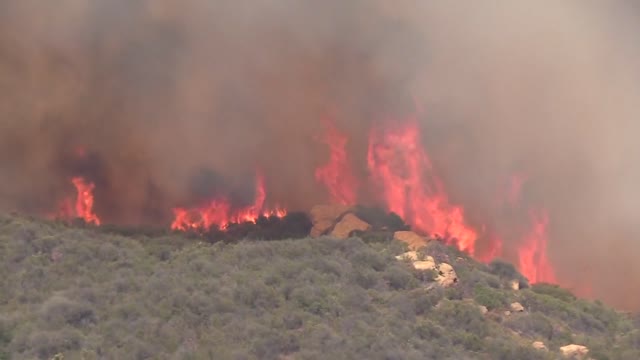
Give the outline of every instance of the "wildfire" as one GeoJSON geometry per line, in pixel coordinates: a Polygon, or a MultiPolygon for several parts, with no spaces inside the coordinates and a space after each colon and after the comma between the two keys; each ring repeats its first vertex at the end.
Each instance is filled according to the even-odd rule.
{"type": "Polygon", "coordinates": [[[287,211],[281,208],[269,209],[264,208],[264,204],[266,199],[266,193],[263,175],[258,174],[256,181],[256,196],[253,204],[247,207],[239,209],[233,209],[229,200],[225,198],[221,198],[212,200],[206,205],[201,207],[187,209],[185,208],[176,208],[173,210],[174,214],[174,219],[170,229],[183,231],[192,230],[207,230],[214,226],[224,229],[231,223],[256,222],[260,216],[269,217],[274,216],[282,218],[287,215],[287,211]]]}
{"type": "Polygon", "coordinates": [[[339,132],[331,120],[325,119],[326,133],[322,141],[328,145],[330,150],[330,155],[329,162],[325,165],[316,169],[315,174],[316,180],[325,185],[335,203],[346,205],[352,205],[356,203],[357,187],[357,181],[351,170],[346,149],[346,145],[348,141],[347,137],[339,132]]]}
{"type": "Polygon", "coordinates": [[[89,224],[100,225],[101,222],[98,216],[93,212],[94,200],[93,190],[96,186],[92,183],[87,181],[82,177],[75,177],[70,180],[76,190],[76,196],[75,201],[68,199],[62,202],[60,209],[56,217],[64,219],[80,218],[89,224]]]}
{"type": "Polygon", "coordinates": [[[381,189],[387,208],[401,217],[417,231],[444,238],[448,243],[454,243],[462,250],[474,255],[477,232],[465,222],[463,207],[451,205],[444,187],[435,173],[430,159],[420,144],[419,129],[415,118],[409,118],[405,124],[394,129],[384,128],[374,128],[370,134],[368,156],[368,166],[375,182],[381,189]]]}
{"type": "MultiPolygon", "coordinates": [[[[339,131],[331,119],[324,119],[325,133],[320,139],[329,149],[329,160],[315,170],[315,179],[326,188],[332,202],[337,204],[352,205],[358,203],[358,188],[368,180],[380,195],[379,202],[389,211],[398,215],[417,232],[440,238],[484,262],[488,262],[503,255],[503,245],[515,244],[511,241],[504,243],[502,234],[487,230],[485,226],[474,227],[466,220],[464,207],[451,202],[443,182],[439,178],[421,141],[417,118],[413,115],[402,120],[377,126],[370,130],[368,141],[367,164],[370,175],[369,179],[358,179],[354,174],[347,149],[348,137],[339,131]],[[484,246],[476,246],[480,236],[484,246]]],[[[288,210],[278,207],[266,207],[267,194],[264,177],[259,171],[256,177],[254,202],[247,206],[239,207],[224,196],[210,199],[201,206],[174,208],[171,229],[182,231],[205,231],[214,227],[225,230],[233,223],[257,222],[260,217],[285,217],[288,210]]],[[[516,251],[520,270],[531,282],[555,282],[556,278],[547,254],[549,216],[545,211],[536,210],[529,220],[531,227],[520,240],[520,244],[516,249],[508,249],[512,254],[516,251]]],[[[95,184],[80,177],[73,177],[72,182],[76,190],[76,198],[65,201],[57,216],[67,218],[82,218],[86,223],[100,225],[102,220],[93,212],[95,184]]],[[[515,175],[510,178],[507,188],[500,191],[496,204],[516,214],[522,206],[521,193],[528,178],[524,175],[515,175]]],[[[87,155],[83,147],[75,150],[76,157],[83,158],[87,155]]]]}
{"type": "Polygon", "coordinates": [[[520,269],[522,273],[531,283],[544,282],[556,283],[556,278],[553,269],[547,257],[547,244],[548,240],[547,231],[549,220],[548,216],[545,211],[539,214],[532,214],[532,218],[533,226],[531,232],[525,237],[523,245],[519,248],[518,253],[520,269]]]}

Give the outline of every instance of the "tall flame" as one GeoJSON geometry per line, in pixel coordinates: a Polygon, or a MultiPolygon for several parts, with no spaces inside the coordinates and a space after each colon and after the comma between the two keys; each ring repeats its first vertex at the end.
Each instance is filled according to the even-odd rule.
{"type": "Polygon", "coordinates": [[[520,270],[525,277],[532,283],[543,282],[556,283],[556,278],[553,269],[547,257],[547,244],[548,240],[547,231],[547,227],[549,223],[549,219],[546,212],[532,213],[532,220],[533,226],[530,233],[524,239],[524,244],[518,250],[519,264],[520,270]]]}
{"type": "Polygon", "coordinates": [[[415,230],[444,238],[447,242],[456,244],[461,250],[474,254],[477,232],[466,223],[463,207],[451,205],[444,187],[436,175],[429,157],[421,145],[416,117],[411,117],[402,125],[396,128],[374,128],[370,134],[368,156],[368,166],[374,180],[379,186],[388,209],[407,221],[415,230]]]}
{"type": "Polygon", "coordinates": [[[96,186],[92,183],[87,181],[82,177],[74,177],[71,181],[76,190],[76,196],[75,201],[68,199],[62,202],[60,210],[55,216],[56,217],[64,219],[81,218],[88,224],[100,225],[101,222],[98,216],[93,212],[94,200],[93,190],[96,186]]]}
{"type": "Polygon", "coordinates": [[[331,196],[333,202],[345,205],[352,205],[356,203],[357,191],[357,180],[351,170],[346,147],[348,140],[347,136],[340,133],[331,119],[324,119],[326,133],[322,141],[328,145],[330,150],[330,156],[327,164],[316,169],[315,174],[316,180],[325,185],[331,196]]]}

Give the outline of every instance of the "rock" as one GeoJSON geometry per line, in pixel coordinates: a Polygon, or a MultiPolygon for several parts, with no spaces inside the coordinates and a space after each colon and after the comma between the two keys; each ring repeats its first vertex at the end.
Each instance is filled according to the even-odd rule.
{"type": "Polygon", "coordinates": [[[337,238],[342,239],[348,238],[350,233],[357,230],[362,231],[368,230],[371,226],[353,214],[348,213],[336,224],[330,235],[337,238]]]}
{"type": "Polygon", "coordinates": [[[453,267],[449,264],[445,263],[442,263],[437,266],[437,269],[439,274],[436,280],[440,285],[444,287],[448,287],[454,285],[458,280],[457,275],[453,267]]]}
{"type": "Polygon", "coordinates": [[[415,251],[410,251],[395,257],[396,259],[400,261],[407,260],[414,261],[418,261],[419,257],[418,258],[418,253],[415,251]]]}
{"type": "Polygon", "coordinates": [[[511,304],[510,307],[513,312],[524,312],[525,310],[523,306],[519,302],[515,302],[511,304]]]}
{"type": "Polygon", "coordinates": [[[511,311],[505,311],[504,314],[506,316],[510,316],[511,315],[511,311]]]}
{"type": "Polygon", "coordinates": [[[340,218],[351,210],[351,206],[341,205],[316,205],[310,210],[310,215],[313,226],[310,236],[315,237],[323,235],[333,228],[340,218]]]}
{"type": "Polygon", "coordinates": [[[420,261],[414,261],[413,263],[413,267],[418,270],[434,270],[436,269],[436,265],[435,261],[432,256],[427,256],[424,260],[420,261]]]}
{"type": "Polygon", "coordinates": [[[484,315],[488,313],[488,310],[486,306],[480,305],[478,307],[481,313],[484,315]]]}
{"type": "Polygon", "coordinates": [[[325,234],[329,230],[335,225],[335,221],[331,221],[321,220],[323,221],[316,222],[313,226],[310,232],[310,236],[313,237],[318,237],[325,234]]]}
{"type": "Polygon", "coordinates": [[[411,231],[398,231],[394,233],[394,239],[403,242],[407,244],[411,250],[416,250],[424,246],[428,243],[427,239],[411,231]]]}
{"type": "Polygon", "coordinates": [[[519,280],[512,280],[509,284],[512,289],[517,291],[518,290],[520,289],[520,284],[519,280]]]}
{"type": "Polygon", "coordinates": [[[581,345],[572,344],[561,347],[560,350],[563,356],[566,358],[580,359],[587,355],[589,351],[590,350],[586,347],[581,345]]]}
{"type": "Polygon", "coordinates": [[[548,350],[546,346],[543,342],[539,341],[536,341],[532,343],[532,347],[537,350],[542,350],[546,351],[548,350]]]}

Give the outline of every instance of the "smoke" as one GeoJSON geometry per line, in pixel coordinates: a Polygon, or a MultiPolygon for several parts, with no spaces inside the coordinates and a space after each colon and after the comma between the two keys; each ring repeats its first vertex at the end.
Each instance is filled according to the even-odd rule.
{"type": "Polygon", "coordinates": [[[530,208],[544,208],[550,213],[549,256],[563,284],[589,285],[594,295],[622,308],[639,308],[640,272],[636,259],[640,249],[637,226],[640,146],[637,142],[640,50],[636,36],[640,11],[637,6],[581,1],[451,5],[412,1],[326,1],[262,0],[247,2],[192,0],[178,2],[166,0],[61,0],[51,4],[33,0],[8,0],[0,3],[0,208],[49,212],[61,195],[70,192],[70,176],[84,175],[96,183],[96,211],[109,221],[127,223],[166,222],[172,206],[185,205],[200,197],[223,192],[250,199],[256,167],[265,175],[269,201],[300,210],[327,200],[327,192],[315,182],[314,169],[328,158],[326,145],[316,140],[324,129],[322,119],[331,116],[338,127],[350,137],[349,150],[356,175],[366,177],[366,141],[372,123],[400,118],[419,104],[424,143],[454,203],[463,204],[472,223],[515,235],[505,239],[505,256],[513,260],[519,230],[530,208]],[[525,179],[518,207],[508,207],[503,200],[514,175],[525,179]]]}

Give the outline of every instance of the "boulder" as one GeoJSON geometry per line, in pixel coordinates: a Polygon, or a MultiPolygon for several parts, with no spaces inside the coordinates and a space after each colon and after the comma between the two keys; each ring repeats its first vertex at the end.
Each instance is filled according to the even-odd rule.
{"type": "Polygon", "coordinates": [[[311,232],[311,236],[314,237],[320,236],[325,234],[331,230],[341,217],[351,210],[351,206],[341,205],[315,205],[310,212],[310,216],[313,226],[311,232]]]}
{"type": "Polygon", "coordinates": [[[516,312],[524,312],[525,310],[523,306],[519,302],[515,302],[511,304],[510,305],[511,311],[516,312]]]}
{"type": "Polygon", "coordinates": [[[409,251],[395,257],[396,259],[400,261],[407,260],[414,261],[418,261],[419,257],[417,252],[415,251],[409,251]]]}
{"type": "Polygon", "coordinates": [[[565,358],[576,359],[582,359],[588,354],[589,350],[587,347],[581,345],[571,344],[561,347],[560,350],[562,354],[565,358]]]}
{"type": "Polygon", "coordinates": [[[350,233],[357,230],[362,231],[368,230],[371,226],[353,214],[348,213],[336,224],[330,235],[337,238],[341,239],[345,239],[349,237],[350,233]]]}
{"type": "Polygon", "coordinates": [[[512,289],[517,291],[518,290],[520,289],[520,284],[519,280],[512,280],[509,284],[512,289]]]}
{"type": "Polygon", "coordinates": [[[434,270],[436,269],[436,265],[435,261],[432,256],[428,256],[423,260],[419,261],[415,261],[412,263],[414,268],[418,270],[434,270]]]}
{"type": "Polygon", "coordinates": [[[437,266],[438,274],[439,274],[436,280],[441,286],[445,287],[449,287],[455,284],[458,280],[457,275],[454,269],[450,264],[446,263],[442,263],[437,266]]]}
{"type": "Polygon", "coordinates": [[[428,239],[419,235],[414,232],[410,231],[398,231],[394,233],[394,239],[406,243],[411,250],[416,250],[424,246],[428,243],[428,239]]]}
{"type": "Polygon", "coordinates": [[[488,313],[488,309],[487,307],[482,305],[478,305],[478,307],[481,313],[484,315],[488,313]]]}
{"type": "Polygon", "coordinates": [[[548,350],[546,346],[543,342],[539,341],[536,341],[532,343],[532,347],[537,350],[541,350],[546,351],[548,350]]]}
{"type": "Polygon", "coordinates": [[[313,237],[318,237],[325,234],[335,225],[335,221],[322,220],[313,224],[313,226],[310,232],[310,236],[313,237]]]}

